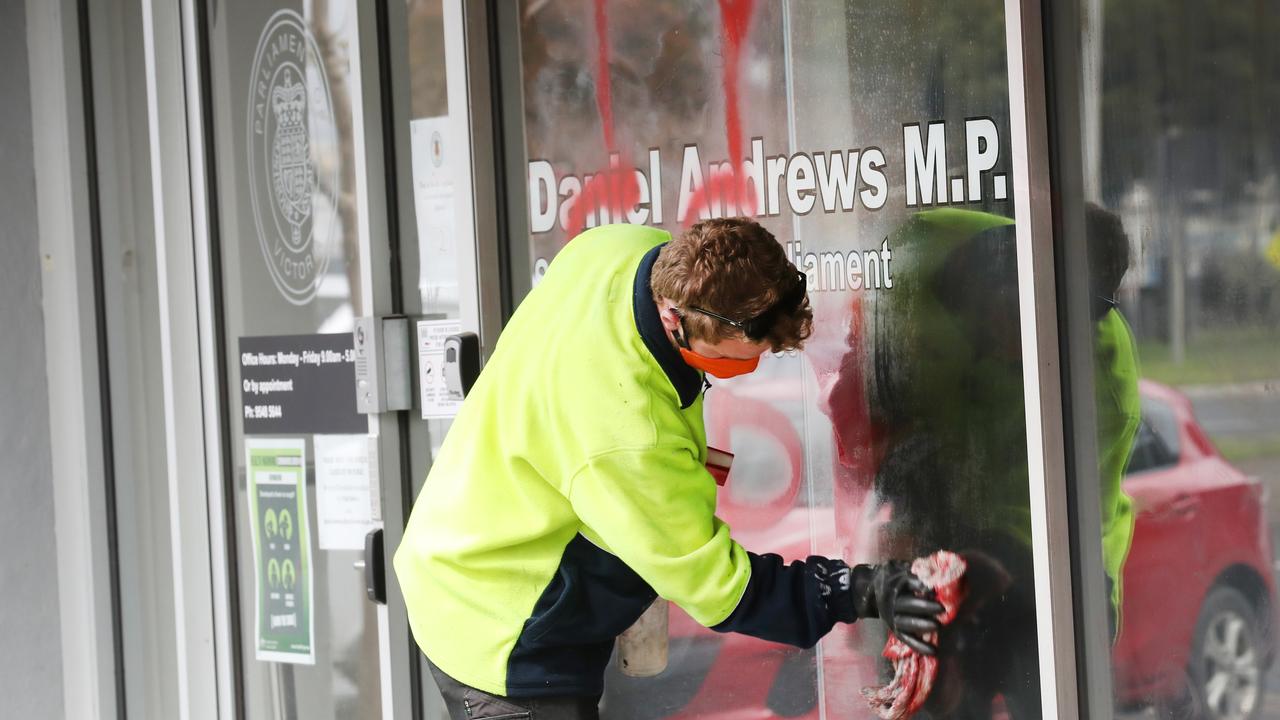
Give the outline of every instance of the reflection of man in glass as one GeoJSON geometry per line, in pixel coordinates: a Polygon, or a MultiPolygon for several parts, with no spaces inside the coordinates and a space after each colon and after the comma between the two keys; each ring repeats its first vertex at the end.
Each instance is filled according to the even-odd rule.
{"type": "Polygon", "coordinates": [[[1122,590],[1122,568],[1132,540],[1134,525],[1132,501],[1122,489],[1122,481],[1140,423],[1139,374],[1135,341],[1127,324],[1117,308],[1116,296],[1122,279],[1130,265],[1129,241],[1117,216],[1091,204],[1087,209],[1086,224],[1090,278],[1091,316],[1094,322],[1094,373],[1100,482],[1103,560],[1109,591],[1111,633],[1113,640],[1119,633],[1122,590]]]}
{"type": "MultiPolygon", "coordinates": [[[[892,238],[899,260],[897,288],[876,300],[874,348],[868,383],[873,434],[882,445],[874,482],[879,500],[891,506],[893,518],[883,537],[893,554],[923,554],[941,548],[963,551],[971,561],[970,598],[957,621],[943,632],[941,677],[930,708],[936,716],[990,718],[995,697],[1000,696],[1013,717],[1038,717],[1038,681],[1025,430],[1014,235],[1010,220],[973,212],[945,210],[921,213],[910,219],[892,238]]],[[[1128,266],[1128,243],[1117,217],[1095,207],[1088,214],[1091,310],[1095,326],[1095,368],[1104,560],[1111,592],[1113,636],[1117,629],[1121,571],[1134,529],[1131,503],[1120,484],[1136,432],[1139,413],[1136,357],[1132,336],[1115,306],[1115,293],[1128,266]]]]}
{"type": "Polygon", "coordinates": [[[942,548],[960,552],[969,560],[968,595],[960,614],[940,636],[940,675],[927,709],[935,717],[990,718],[998,696],[1014,718],[1039,717],[1039,690],[1027,464],[1016,275],[1016,247],[1011,219],[983,213],[942,209],[913,215],[889,240],[899,264],[893,291],[875,297],[867,388],[870,419],[881,447],[873,481],[877,499],[891,509],[891,520],[882,532],[883,553],[920,556],[942,548]]]}
{"type": "Polygon", "coordinates": [[[433,665],[433,674],[455,718],[470,716],[464,705],[480,703],[541,717],[595,717],[614,640],[659,596],[672,600],[704,626],[809,648],[838,623],[879,616],[896,636],[921,652],[934,652],[922,637],[938,628],[934,618],[942,609],[903,563],[850,566],[838,559],[815,556],[786,565],[778,555],[749,553],[730,537],[729,528],[715,516],[716,484],[705,468],[707,453],[702,411],[705,376],[727,377],[753,372],[763,352],[799,348],[810,334],[811,318],[805,283],[773,235],[752,220],[734,219],[701,222],[675,239],[662,230],[630,225],[604,226],[579,235],[560,253],[509,323],[437,455],[394,560],[415,637],[433,665]]]}

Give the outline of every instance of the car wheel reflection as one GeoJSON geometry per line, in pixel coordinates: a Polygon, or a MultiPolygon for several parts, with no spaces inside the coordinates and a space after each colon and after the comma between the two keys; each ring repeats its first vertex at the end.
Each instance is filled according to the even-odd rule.
{"type": "Polygon", "coordinates": [[[1263,653],[1258,644],[1259,623],[1248,600],[1237,591],[1227,586],[1217,589],[1207,598],[1198,624],[1193,651],[1192,679],[1201,716],[1209,720],[1250,720],[1258,715],[1263,679],[1263,653]]]}

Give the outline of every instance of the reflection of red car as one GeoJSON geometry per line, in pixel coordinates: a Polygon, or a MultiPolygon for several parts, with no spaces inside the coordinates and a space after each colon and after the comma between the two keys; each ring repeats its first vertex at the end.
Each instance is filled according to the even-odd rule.
{"type": "Polygon", "coordinates": [[[1275,587],[1263,485],[1232,467],[1219,454],[1195,420],[1189,400],[1168,387],[1142,381],[1143,418],[1124,487],[1134,500],[1136,513],[1135,536],[1125,570],[1123,629],[1114,651],[1116,694],[1121,704],[1174,704],[1186,702],[1185,691],[1189,686],[1205,718],[1252,718],[1262,704],[1262,682],[1272,654],[1275,587]]]}
{"type": "MultiPolygon", "coordinates": [[[[1188,686],[1209,706],[1208,718],[1249,718],[1261,704],[1262,680],[1271,655],[1271,620],[1276,592],[1262,486],[1224,461],[1196,423],[1188,400],[1168,387],[1142,381],[1143,418],[1124,488],[1134,498],[1137,515],[1134,541],[1126,567],[1123,629],[1114,653],[1117,700],[1123,705],[1186,703],[1188,686]]],[[[689,717],[746,719],[819,716],[819,686],[814,653],[736,635],[721,635],[705,629],[672,608],[670,667],[658,678],[630,680],[611,670],[604,707],[609,718],[689,717]]],[[[720,509],[747,547],[767,549],[794,560],[815,552],[838,553],[842,550],[830,512],[796,502],[803,453],[797,433],[782,413],[752,399],[732,414],[754,436],[748,454],[773,453],[770,471],[791,479],[769,493],[750,488],[746,494],[761,504],[755,510],[730,504],[720,509]]],[[[857,689],[873,681],[882,634],[870,631],[864,639],[856,626],[839,627],[824,642],[823,700],[829,717],[859,717],[865,712],[857,689]]],[[[735,465],[745,460],[741,447],[735,465]]]]}

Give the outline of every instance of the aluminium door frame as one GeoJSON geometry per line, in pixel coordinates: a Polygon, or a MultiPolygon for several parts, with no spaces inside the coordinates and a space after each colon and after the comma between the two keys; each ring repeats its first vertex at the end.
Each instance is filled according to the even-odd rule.
{"type": "MultiPolygon", "coordinates": [[[[409,148],[407,106],[397,99],[409,97],[407,73],[392,70],[394,59],[408,56],[399,35],[389,31],[390,27],[405,27],[407,22],[404,3],[377,0],[379,76],[382,106],[384,204],[388,238],[394,243],[394,250],[388,246],[388,261],[391,265],[391,281],[386,289],[394,291],[390,298],[397,310],[401,310],[404,283],[399,250],[407,233],[416,236],[412,202],[402,202],[401,188],[412,188],[411,163],[398,161],[399,150],[409,148]]],[[[394,475],[384,474],[382,491],[384,555],[386,562],[386,642],[384,650],[389,656],[390,705],[384,697],[384,717],[405,720],[421,717],[421,675],[402,594],[390,561],[401,539],[413,500],[407,475],[409,443],[408,425],[407,421],[397,423],[396,431],[401,451],[397,458],[397,471],[394,475]]]]}
{"type": "Polygon", "coordinates": [[[225,516],[222,504],[223,428],[218,412],[220,347],[211,300],[209,210],[201,86],[196,62],[195,9],[191,0],[179,5],[161,0],[144,0],[142,6],[151,156],[166,435],[165,440],[173,551],[179,713],[182,718],[236,718],[231,630],[231,606],[225,577],[225,516]]]}
{"type": "Polygon", "coordinates": [[[1114,715],[1111,647],[1102,551],[1092,347],[1087,340],[1093,332],[1088,314],[1071,310],[1088,307],[1088,266],[1084,244],[1069,239],[1085,237],[1083,202],[1090,189],[1089,162],[1080,150],[1091,119],[1081,117],[1081,95],[1090,81],[1083,62],[1086,22],[1099,23],[1097,2],[1005,0],[1013,142],[1019,258],[1019,290],[1022,313],[1023,364],[1027,397],[1027,439],[1031,464],[1032,518],[1041,674],[1053,684],[1041,686],[1046,717],[1109,718],[1114,715]]]}
{"type": "MultiPolygon", "coordinates": [[[[464,0],[442,0],[450,141],[464,151],[456,155],[454,204],[461,328],[479,335],[483,359],[491,353],[504,321],[505,269],[499,236],[502,213],[495,116],[497,105],[491,64],[494,51],[489,3],[464,0]]],[[[417,268],[400,267],[399,247],[418,243],[411,159],[411,90],[403,59],[408,57],[407,32],[392,32],[390,28],[406,28],[408,20],[404,3],[379,0],[378,37],[381,65],[384,158],[380,158],[390,245],[386,247],[393,280],[387,286],[395,311],[403,308],[404,293],[416,292],[417,268]]],[[[410,437],[408,417],[399,418],[400,454],[395,474],[384,474],[384,539],[388,561],[386,578],[391,692],[396,720],[422,717],[424,705],[420,652],[410,632],[404,598],[389,561],[400,541],[415,498],[407,460],[415,438],[410,437]]]]}
{"type": "Polygon", "coordinates": [[[94,175],[91,78],[86,77],[86,22],[77,0],[26,0],[25,9],[36,208],[41,270],[45,370],[47,378],[48,426],[56,550],[57,596],[48,600],[58,605],[62,703],[65,716],[98,719],[119,718],[123,711],[123,686],[121,681],[118,595],[113,597],[113,576],[118,576],[111,523],[114,499],[111,495],[109,381],[99,364],[105,359],[99,321],[106,309],[100,306],[102,273],[94,175]]]}
{"type": "MultiPolygon", "coordinates": [[[[400,309],[398,270],[398,238],[392,237],[388,197],[394,190],[394,178],[388,176],[386,166],[389,161],[386,149],[389,138],[384,137],[387,109],[383,77],[385,70],[384,7],[382,3],[358,2],[356,8],[358,73],[353,74],[353,117],[356,194],[360,224],[359,229],[361,306],[367,314],[379,317],[398,313],[400,309]]],[[[400,412],[385,412],[368,415],[368,435],[377,439],[377,473],[383,507],[384,548],[388,516],[394,524],[398,516],[387,512],[388,483],[394,488],[403,474],[404,442],[400,412]]],[[[376,604],[376,612],[379,653],[381,706],[384,720],[408,717],[413,698],[400,699],[394,689],[402,686],[405,669],[397,660],[400,654],[394,647],[405,642],[401,636],[392,632],[393,624],[388,604],[376,604]]]]}

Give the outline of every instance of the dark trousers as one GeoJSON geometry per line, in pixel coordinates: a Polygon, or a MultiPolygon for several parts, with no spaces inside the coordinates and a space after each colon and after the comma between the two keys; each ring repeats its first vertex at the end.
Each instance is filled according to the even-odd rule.
{"type": "Polygon", "coordinates": [[[448,676],[436,666],[428,661],[432,674],[441,693],[452,720],[599,720],[599,697],[561,697],[511,698],[494,695],[461,683],[448,676]]]}

